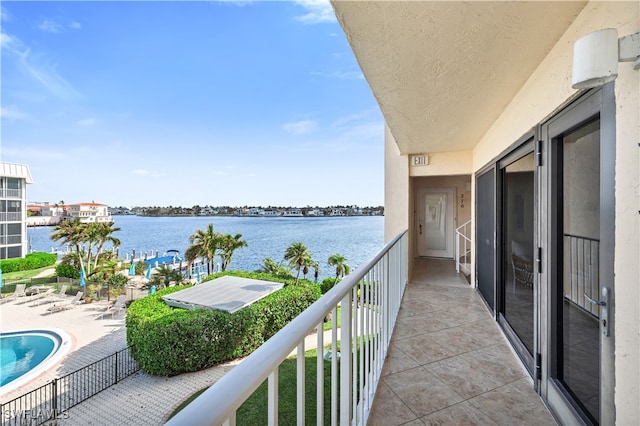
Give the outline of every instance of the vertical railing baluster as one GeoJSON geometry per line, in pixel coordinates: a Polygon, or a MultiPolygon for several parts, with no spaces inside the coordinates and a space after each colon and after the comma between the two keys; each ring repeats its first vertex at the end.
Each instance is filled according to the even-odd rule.
{"type": "Polygon", "coordinates": [[[324,426],[324,356],[323,358],[324,350],[324,333],[323,324],[322,322],[316,327],[317,339],[317,359],[316,392],[317,404],[316,411],[317,412],[316,421],[317,426],[324,426]]]}
{"type": "Polygon", "coordinates": [[[340,369],[340,416],[339,425],[349,425],[351,422],[351,383],[352,361],[351,353],[352,349],[352,335],[351,331],[352,319],[352,290],[345,295],[341,302],[342,309],[341,328],[341,348],[340,369]]]}
{"type": "Polygon", "coordinates": [[[278,385],[279,380],[278,373],[278,368],[277,368],[269,374],[268,379],[268,417],[267,422],[269,426],[276,426],[278,423],[278,402],[279,398],[278,385]]]}
{"type": "MultiPolygon", "coordinates": [[[[337,329],[338,317],[338,312],[337,307],[334,307],[332,313],[332,341],[331,370],[331,426],[337,426],[338,422],[338,406],[339,408],[338,399],[339,380],[338,373],[338,359],[337,361],[338,353],[337,349],[338,337],[337,329]]],[[[342,316],[343,307],[341,302],[340,307],[341,307],[340,311],[342,316]]],[[[345,319],[341,318],[341,322],[345,319]]]]}
{"type": "Polygon", "coordinates": [[[303,338],[297,348],[297,399],[297,425],[305,425],[305,342],[303,338]]]}

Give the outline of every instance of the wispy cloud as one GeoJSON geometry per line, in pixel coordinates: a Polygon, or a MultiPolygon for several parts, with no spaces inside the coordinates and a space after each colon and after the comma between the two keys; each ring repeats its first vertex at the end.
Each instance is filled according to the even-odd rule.
{"type": "Polygon", "coordinates": [[[72,22],[69,26],[70,28],[78,30],[82,28],[82,25],[78,22],[72,22]]]}
{"type": "Polygon", "coordinates": [[[18,65],[25,74],[42,84],[49,92],[58,97],[64,99],[69,99],[81,96],[68,81],[58,74],[56,66],[44,61],[44,55],[40,54],[33,54],[30,48],[23,43],[19,38],[6,33],[1,33],[0,42],[3,49],[17,60],[18,65]]]}
{"type": "Polygon", "coordinates": [[[285,131],[292,134],[297,135],[307,134],[312,132],[317,129],[317,122],[310,120],[301,120],[295,122],[285,123],[282,127],[285,131]]]}
{"type": "Polygon", "coordinates": [[[2,118],[14,120],[20,120],[25,119],[29,117],[29,115],[12,106],[8,106],[0,108],[0,115],[2,118]]]}
{"type": "Polygon", "coordinates": [[[57,33],[61,33],[64,29],[63,25],[60,24],[54,21],[49,19],[46,19],[39,24],[38,23],[38,28],[43,31],[46,32],[57,34],[57,33]]]}
{"type": "Polygon", "coordinates": [[[330,3],[328,0],[296,0],[295,3],[307,10],[307,14],[296,16],[294,19],[299,22],[306,24],[333,23],[337,22],[336,18],[330,3]]]}
{"type": "Polygon", "coordinates": [[[0,5],[0,17],[1,21],[10,21],[12,20],[12,16],[6,9],[0,5]]]}

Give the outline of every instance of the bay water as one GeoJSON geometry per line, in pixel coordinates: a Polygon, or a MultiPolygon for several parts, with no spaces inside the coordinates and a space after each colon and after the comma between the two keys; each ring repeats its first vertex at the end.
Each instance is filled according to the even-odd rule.
{"type": "MultiPolygon", "coordinates": [[[[327,261],[330,255],[339,254],[345,256],[349,265],[354,268],[365,262],[381,249],[384,243],[382,216],[318,217],[259,217],[225,216],[151,217],[129,215],[131,216],[114,216],[114,226],[122,229],[113,235],[120,240],[119,256],[123,259],[135,250],[137,258],[145,253],[152,257],[158,251],[161,257],[167,250],[178,250],[182,257],[189,244],[189,237],[199,229],[205,230],[208,224],[212,223],[216,232],[242,235],[248,246],[235,251],[229,270],[235,269],[253,271],[260,269],[263,259],[270,257],[277,262],[282,260],[286,249],[292,242],[303,242],[311,253],[313,259],[320,263],[320,279],[335,275],[335,268],[328,266],[327,261]]],[[[54,227],[28,227],[27,234],[32,251],[51,252],[53,247],[65,251],[65,247],[50,239],[54,227]]],[[[314,276],[311,270],[310,277],[314,276]]]]}

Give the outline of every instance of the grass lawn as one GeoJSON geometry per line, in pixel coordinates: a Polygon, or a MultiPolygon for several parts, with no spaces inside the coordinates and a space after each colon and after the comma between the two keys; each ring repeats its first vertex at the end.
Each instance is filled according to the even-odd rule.
{"type": "MultiPolygon", "coordinates": [[[[56,265],[50,265],[42,268],[25,271],[20,271],[3,273],[2,277],[6,280],[15,279],[20,279],[31,278],[48,269],[54,269],[56,265]]],[[[51,276],[55,275],[55,271],[49,275],[51,276]]]]}
{"type": "MultiPolygon", "coordinates": [[[[4,272],[2,274],[2,278],[6,280],[12,280],[28,278],[32,278],[39,274],[39,273],[48,269],[54,269],[57,265],[51,265],[49,266],[45,266],[44,268],[32,269],[28,271],[4,272]]],[[[56,272],[52,272],[49,276],[54,276],[56,272]]]]}
{"type": "MultiPolygon", "coordinates": [[[[279,368],[279,395],[278,400],[279,424],[288,425],[295,425],[297,409],[296,404],[296,357],[292,357],[285,360],[279,368]]],[[[264,381],[256,390],[240,407],[237,412],[236,422],[240,425],[267,425],[267,402],[268,398],[267,381],[264,381]]],[[[315,349],[305,352],[305,386],[306,394],[305,403],[306,425],[316,425],[316,373],[317,353],[315,349]]],[[[331,418],[331,365],[330,361],[324,361],[324,424],[330,424],[331,418]]],[[[202,389],[191,396],[186,400],[171,414],[170,418],[185,407],[190,402],[206,390],[202,389]]]]}

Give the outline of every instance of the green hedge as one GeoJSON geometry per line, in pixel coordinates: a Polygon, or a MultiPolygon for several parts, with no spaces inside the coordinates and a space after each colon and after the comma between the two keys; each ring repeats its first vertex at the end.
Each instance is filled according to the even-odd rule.
{"type": "Polygon", "coordinates": [[[76,279],[80,279],[80,273],[79,269],[71,265],[65,264],[60,262],[55,269],[57,276],[76,279]]]}
{"type": "Polygon", "coordinates": [[[0,269],[4,273],[33,270],[33,269],[37,269],[52,265],[57,261],[57,256],[56,254],[40,252],[35,252],[26,255],[24,258],[9,259],[0,261],[0,269]]]}
{"type": "MultiPolygon", "coordinates": [[[[320,294],[319,286],[307,283],[300,285],[290,285],[233,314],[222,311],[206,309],[188,310],[168,307],[160,297],[186,288],[190,286],[178,286],[167,288],[132,303],[128,310],[126,321],[128,344],[133,347],[132,354],[143,370],[152,375],[171,376],[186,372],[198,371],[221,362],[248,355],[319,298],[320,294]]],[[[274,276],[265,276],[271,281],[278,281],[274,276]]],[[[249,273],[250,277],[256,279],[256,274],[249,273]]]]}

